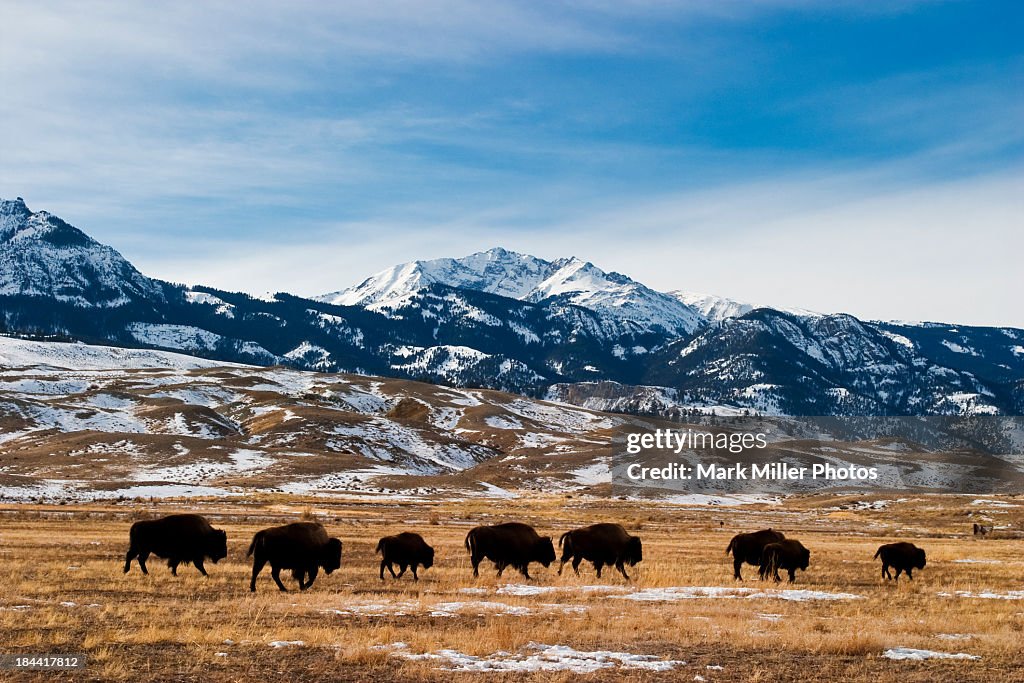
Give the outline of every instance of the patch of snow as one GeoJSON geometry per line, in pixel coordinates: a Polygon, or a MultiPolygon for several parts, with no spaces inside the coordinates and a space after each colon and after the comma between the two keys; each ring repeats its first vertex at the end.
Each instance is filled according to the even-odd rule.
{"type": "Polygon", "coordinates": [[[948,653],[919,649],[900,647],[885,650],[881,656],[893,660],[911,660],[920,661],[928,659],[954,659],[979,660],[980,656],[963,653],[948,653]]]}

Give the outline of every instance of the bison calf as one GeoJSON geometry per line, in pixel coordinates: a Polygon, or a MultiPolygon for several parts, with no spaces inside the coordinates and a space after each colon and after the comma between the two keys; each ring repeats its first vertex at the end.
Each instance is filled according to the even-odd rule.
{"type": "Polygon", "coordinates": [[[626,580],[631,580],[624,568],[625,563],[634,566],[642,560],[642,543],[639,537],[631,536],[621,525],[612,523],[601,523],[563,533],[559,540],[559,545],[562,549],[561,563],[557,573],[561,574],[565,564],[571,559],[573,570],[579,576],[579,565],[583,560],[592,561],[599,579],[604,566],[614,566],[626,580]]]}
{"type": "Polygon", "coordinates": [[[742,580],[741,567],[744,562],[754,566],[760,566],[763,548],[768,544],[780,542],[785,540],[784,534],[770,528],[754,532],[738,534],[732,538],[725,552],[733,555],[734,575],[735,580],[742,580]]]}
{"type": "Polygon", "coordinates": [[[405,573],[407,568],[411,568],[414,579],[418,581],[417,566],[422,566],[425,570],[433,566],[434,549],[426,543],[421,535],[411,532],[405,532],[392,536],[387,536],[380,539],[375,551],[383,556],[380,565],[380,577],[383,581],[385,568],[389,571],[394,578],[399,578],[405,573]],[[397,575],[394,570],[394,565],[398,565],[400,570],[397,575]]]}
{"type": "Polygon", "coordinates": [[[891,567],[896,569],[895,581],[897,580],[902,572],[906,572],[909,579],[913,580],[912,569],[923,569],[926,564],[926,554],[924,550],[908,542],[898,542],[880,546],[876,552],[873,559],[881,558],[882,564],[882,576],[886,579],[893,579],[888,569],[891,567]]]}
{"type": "Polygon", "coordinates": [[[227,556],[226,531],[214,529],[204,517],[194,514],[176,514],[153,520],[145,520],[134,523],[130,529],[130,545],[125,557],[124,572],[129,573],[132,559],[136,559],[143,573],[148,574],[146,562],[151,553],[166,560],[174,576],[179,564],[191,562],[203,576],[208,576],[203,563],[207,558],[215,563],[227,556]]]}
{"type": "Polygon", "coordinates": [[[532,527],[523,523],[512,522],[489,526],[479,526],[470,531],[465,540],[466,549],[470,551],[474,577],[479,576],[478,566],[484,558],[494,561],[499,578],[506,567],[511,566],[519,570],[529,580],[528,565],[532,562],[538,562],[547,568],[556,558],[551,537],[540,537],[532,527]]]}
{"type": "Polygon", "coordinates": [[[768,544],[763,548],[759,573],[762,580],[771,575],[776,582],[780,581],[779,568],[787,571],[791,584],[795,579],[795,571],[798,569],[806,571],[809,565],[810,551],[803,546],[798,540],[784,540],[779,542],[768,544]]]}
{"type": "Polygon", "coordinates": [[[269,562],[271,566],[271,576],[281,591],[287,590],[280,579],[280,570],[290,568],[294,579],[298,581],[300,590],[306,590],[313,584],[321,568],[329,575],[341,566],[342,552],[342,542],[336,538],[330,538],[322,525],[315,522],[299,522],[266,529],[256,532],[246,555],[254,557],[250,587],[251,592],[256,592],[256,579],[263,567],[269,562]]]}

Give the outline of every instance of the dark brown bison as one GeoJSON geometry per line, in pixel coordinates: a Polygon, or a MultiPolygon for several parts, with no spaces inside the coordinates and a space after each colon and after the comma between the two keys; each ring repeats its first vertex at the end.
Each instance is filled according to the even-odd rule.
{"type": "Polygon", "coordinates": [[[465,540],[465,547],[470,551],[474,577],[479,575],[478,566],[484,558],[494,561],[499,578],[506,567],[511,566],[519,570],[529,580],[528,565],[532,562],[538,562],[547,568],[556,558],[551,537],[540,537],[531,526],[516,522],[510,522],[491,526],[480,526],[471,530],[465,540]]]}
{"type": "Polygon", "coordinates": [[[394,578],[400,578],[405,572],[407,568],[411,568],[414,580],[418,580],[417,569],[418,565],[428,570],[433,565],[434,549],[425,542],[420,534],[409,532],[404,532],[396,535],[383,537],[379,541],[375,551],[383,556],[380,565],[380,579],[384,579],[385,567],[394,578]],[[401,568],[397,575],[394,570],[396,563],[401,568]]]}
{"type": "Polygon", "coordinates": [[[253,556],[253,563],[250,590],[255,593],[257,576],[268,561],[271,566],[271,576],[281,591],[287,590],[280,579],[280,570],[290,568],[294,579],[298,581],[300,590],[306,590],[313,584],[321,567],[328,575],[341,566],[342,554],[342,542],[336,538],[330,538],[322,525],[315,522],[299,522],[266,529],[256,532],[246,556],[253,556]]]}
{"type": "Polygon", "coordinates": [[[136,558],[143,573],[148,574],[146,562],[150,554],[166,559],[173,575],[177,575],[178,564],[191,562],[203,576],[208,576],[203,561],[208,558],[215,563],[227,556],[226,531],[214,529],[204,517],[194,514],[176,514],[153,520],[138,521],[130,527],[130,545],[125,557],[124,572],[129,573],[132,560],[136,558]]]}
{"type": "Polygon", "coordinates": [[[798,569],[806,571],[809,565],[810,551],[803,546],[798,540],[783,540],[778,542],[768,544],[763,548],[759,570],[759,574],[762,581],[770,575],[776,582],[780,581],[779,568],[788,571],[789,582],[793,582],[795,578],[795,571],[798,569]]]}
{"type": "Polygon", "coordinates": [[[642,545],[640,537],[629,535],[621,525],[612,523],[601,523],[563,533],[559,540],[559,546],[562,550],[561,562],[558,573],[562,573],[565,563],[572,559],[572,568],[578,576],[580,563],[584,560],[592,562],[600,579],[603,566],[614,566],[626,580],[631,580],[624,568],[625,563],[634,566],[642,560],[642,545]]]}
{"type": "Polygon", "coordinates": [[[725,552],[733,555],[734,575],[735,580],[742,580],[741,567],[744,562],[754,566],[760,566],[763,549],[766,545],[786,540],[783,533],[770,528],[754,532],[738,534],[732,538],[725,552]]]}
{"type": "Polygon", "coordinates": [[[924,550],[908,542],[899,542],[880,546],[876,552],[873,559],[881,558],[882,564],[882,576],[888,580],[893,578],[889,571],[890,566],[896,569],[895,579],[897,580],[902,572],[906,572],[909,579],[913,579],[912,573],[913,569],[923,569],[926,564],[926,554],[924,550]]]}

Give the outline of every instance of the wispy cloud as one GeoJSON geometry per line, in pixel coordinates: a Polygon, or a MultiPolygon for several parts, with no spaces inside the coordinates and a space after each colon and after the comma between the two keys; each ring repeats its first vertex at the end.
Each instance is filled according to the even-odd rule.
{"type": "Polygon", "coordinates": [[[0,35],[0,196],[24,195],[31,205],[59,213],[161,277],[246,290],[289,290],[308,295],[342,287],[397,261],[461,254],[499,244],[551,257],[574,253],[664,289],[681,287],[825,310],[845,309],[873,317],[928,317],[999,322],[997,304],[966,305],[950,288],[945,253],[973,254],[984,245],[999,255],[957,289],[1012,308],[994,289],[1014,273],[1001,259],[1017,238],[1013,184],[1019,180],[1022,157],[1022,51],[1000,25],[958,2],[828,3],[798,0],[531,3],[470,0],[282,3],[261,0],[251,3],[8,2],[0,35]],[[809,277],[874,272],[856,287],[809,283],[809,277]],[[909,55],[907,65],[877,58],[871,39],[880,34],[889,53],[909,55]],[[891,250],[915,243],[931,258],[919,263],[891,250]],[[933,293],[916,303],[890,294],[902,288],[933,293]],[[900,258],[919,286],[894,271],[900,258]],[[991,35],[972,32],[970,22],[982,22],[991,35]],[[950,57],[935,49],[956,40],[950,57]],[[864,266],[869,251],[881,267],[864,266]],[[933,225],[931,243],[919,226],[933,225]],[[978,238],[962,245],[965,230],[978,238]]]}

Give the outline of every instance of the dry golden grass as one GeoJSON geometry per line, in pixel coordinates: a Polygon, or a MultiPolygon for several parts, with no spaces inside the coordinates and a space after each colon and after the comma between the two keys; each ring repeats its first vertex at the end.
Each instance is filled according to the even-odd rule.
{"type": "MultiPolygon", "coordinates": [[[[0,652],[86,653],[89,667],[79,673],[21,673],[25,680],[251,680],[255,679],[387,681],[472,679],[560,681],[578,678],[575,673],[451,673],[439,661],[410,661],[378,647],[403,642],[415,654],[448,648],[485,657],[497,651],[521,652],[530,642],[652,655],[688,663],[664,673],[612,667],[583,676],[588,680],[693,680],[697,674],[709,681],[843,680],[847,681],[1024,680],[1024,601],[944,597],[938,593],[1023,590],[1024,540],[969,538],[971,498],[923,495],[880,511],[835,510],[845,500],[834,497],[793,498],[782,505],[719,509],[562,497],[428,502],[265,499],[240,502],[173,502],[78,506],[9,506],[0,508],[0,558],[5,571],[0,590],[0,652]],[[624,586],[614,570],[597,579],[586,564],[580,577],[533,565],[534,586],[562,586],[566,590],[530,596],[495,595],[495,587],[523,581],[511,572],[497,580],[489,564],[474,581],[463,541],[469,526],[509,519],[521,519],[554,536],[572,527],[601,520],[620,521],[644,539],[645,562],[633,569],[635,587],[735,586],[724,549],[733,532],[773,526],[812,549],[812,564],[792,588],[859,594],[859,600],[794,602],[775,599],[691,599],[674,602],[640,602],[577,589],[588,585],[624,586]],[[265,569],[255,595],[249,594],[245,550],[255,530],[304,517],[318,519],[345,542],[344,567],[331,576],[321,576],[308,592],[278,593],[265,569]],[[229,558],[209,568],[208,580],[184,565],[175,579],[157,558],[150,558],[150,576],[120,571],[131,521],[185,509],[200,511],[229,534],[229,558]],[[437,550],[438,565],[422,573],[420,582],[377,579],[376,539],[399,530],[418,530],[437,550]],[[912,582],[882,582],[873,554],[878,545],[896,538],[912,540],[928,550],[928,567],[912,582]],[[880,656],[885,649],[898,646],[979,655],[981,660],[891,661],[880,656]],[[445,603],[501,602],[506,608],[467,606],[461,611],[445,603]],[[271,641],[304,641],[302,646],[270,648],[271,641]],[[494,613],[493,609],[531,609],[526,615],[494,613]],[[955,563],[957,559],[987,560],[991,563],[955,563]]],[[[1019,508],[993,508],[1001,523],[1024,524],[1024,500],[1019,508]]],[[[747,566],[743,587],[775,589],[756,582],[756,569],[747,566]]]]}

